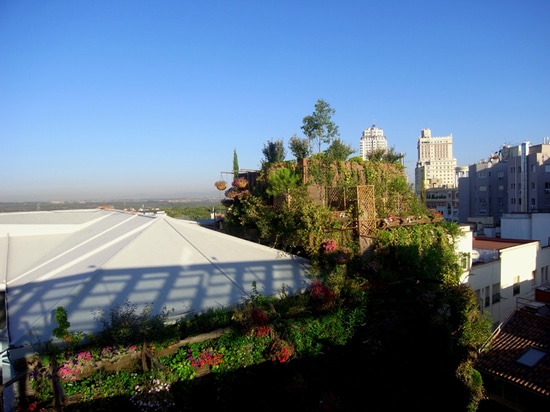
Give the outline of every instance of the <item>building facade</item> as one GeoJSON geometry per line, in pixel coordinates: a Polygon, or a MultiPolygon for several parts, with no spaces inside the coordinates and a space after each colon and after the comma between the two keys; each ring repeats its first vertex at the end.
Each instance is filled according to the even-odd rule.
{"type": "Polygon", "coordinates": [[[387,138],[384,134],[382,129],[376,127],[374,123],[371,127],[364,130],[363,131],[360,141],[360,155],[363,160],[367,160],[370,153],[376,150],[387,150],[388,146],[387,138]]]}
{"type": "Polygon", "coordinates": [[[428,209],[435,210],[441,214],[445,221],[450,221],[459,222],[459,207],[458,188],[431,188],[426,190],[425,202],[428,209]]]}
{"type": "Polygon", "coordinates": [[[452,135],[441,137],[432,137],[430,129],[422,129],[417,145],[418,153],[418,158],[415,170],[415,190],[418,196],[422,196],[422,191],[431,188],[451,188],[456,187],[456,168],[457,162],[452,153],[452,135]]]}
{"type": "Polygon", "coordinates": [[[495,227],[500,227],[500,220],[504,214],[519,213],[550,213],[550,142],[548,138],[541,144],[532,146],[527,142],[514,146],[505,145],[499,152],[494,154],[488,159],[469,166],[469,171],[467,176],[458,179],[460,201],[459,208],[459,222],[464,223],[478,222],[489,219],[495,227]]]}

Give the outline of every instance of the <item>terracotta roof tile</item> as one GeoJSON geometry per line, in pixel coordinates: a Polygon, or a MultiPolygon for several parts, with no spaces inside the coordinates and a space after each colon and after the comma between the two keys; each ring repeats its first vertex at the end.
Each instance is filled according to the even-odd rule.
{"type": "Polygon", "coordinates": [[[476,363],[477,369],[481,371],[515,383],[531,390],[539,394],[550,398],[550,316],[545,316],[526,310],[522,309],[516,311],[502,327],[499,333],[495,336],[490,348],[487,352],[481,353],[476,363]],[[517,361],[531,347],[548,353],[535,364],[529,367],[517,361]]]}

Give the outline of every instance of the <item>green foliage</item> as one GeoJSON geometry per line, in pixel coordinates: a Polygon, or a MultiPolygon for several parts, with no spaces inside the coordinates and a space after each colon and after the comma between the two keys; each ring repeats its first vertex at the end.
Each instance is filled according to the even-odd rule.
{"type": "Polygon", "coordinates": [[[345,161],[349,156],[356,151],[349,145],[344,144],[340,138],[335,138],[332,142],[328,148],[324,152],[328,160],[333,161],[345,161]]]}
{"type": "Polygon", "coordinates": [[[321,99],[319,99],[315,105],[315,110],[311,115],[303,117],[303,124],[301,128],[305,136],[309,139],[310,143],[317,142],[318,150],[319,154],[321,151],[321,146],[323,143],[330,144],[333,138],[337,137],[339,134],[337,125],[332,120],[335,111],[328,103],[321,99]]]}
{"type": "Polygon", "coordinates": [[[276,140],[271,140],[267,142],[262,150],[262,154],[264,155],[266,162],[271,163],[281,162],[284,161],[286,155],[283,141],[280,139],[276,140]]]}
{"type": "Polygon", "coordinates": [[[212,331],[221,328],[223,328],[230,324],[231,316],[231,312],[226,308],[209,308],[207,311],[193,315],[192,317],[182,319],[178,322],[178,326],[181,336],[191,336],[212,331]]]}
{"type": "Polygon", "coordinates": [[[209,219],[212,210],[212,206],[172,206],[164,209],[167,215],[174,218],[179,218],[187,220],[196,220],[209,219]]]}
{"type": "Polygon", "coordinates": [[[68,321],[66,309],[63,307],[57,307],[55,313],[55,321],[57,322],[58,326],[54,328],[52,332],[55,337],[62,340],[66,338],[70,334],[69,330],[70,326],[70,322],[68,321]]]}
{"type": "Polygon", "coordinates": [[[236,149],[234,149],[233,156],[233,174],[235,179],[239,177],[239,166],[238,157],[236,149]]]}
{"type": "Polygon", "coordinates": [[[288,168],[281,167],[283,168],[278,168],[273,172],[268,175],[268,188],[266,189],[266,193],[272,196],[277,196],[281,194],[288,194],[295,189],[300,182],[301,181],[301,177],[293,171],[288,168]]]}
{"type": "Polygon", "coordinates": [[[191,364],[188,354],[187,347],[183,347],[178,350],[176,354],[164,357],[159,360],[164,365],[169,369],[171,374],[176,378],[180,380],[190,380],[195,378],[196,374],[196,370],[191,364]]]}
{"type": "Polygon", "coordinates": [[[157,314],[153,314],[153,305],[145,305],[142,309],[141,313],[138,313],[138,307],[127,299],[122,305],[118,304],[111,308],[108,315],[101,309],[93,313],[95,318],[101,322],[103,326],[103,330],[96,340],[107,345],[122,346],[128,346],[136,343],[145,341],[149,343],[162,343],[175,339],[175,332],[176,328],[166,328],[165,324],[170,312],[163,308],[161,312],[157,314]]]}
{"type": "Polygon", "coordinates": [[[292,154],[298,159],[305,159],[311,155],[310,143],[308,138],[300,138],[293,134],[289,141],[289,148],[292,154]]]}
{"type": "Polygon", "coordinates": [[[216,349],[223,357],[223,361],[216,370],[221,373],[238,370],[238,369],[261,363],[265,360],[265,356],[270,340],[268,336],[258,337],[254,335],[250,336],[243,335],[237,331],[231,333],[222,335],[216,343],[216,349]]]}
{"type": "MultiPolygon", "coordinates": [[[[52,334],[57,338],[69,344],[73,348],[79,345],[84,336],[83,332],[79,331],[77,332],[73,332],[69,330],[70,326],[70,322],[68,321],[67,310],[63,307],[57,307],[55,313],[55,321],[58,325],[53,329],[52,334]]],[[[56,350],[48,343],[47,345],[50,350],[56,350]]]]}
{"type": "Polygon", "coordinates": [[[458,225],[452,224],[428,225],[418,225],[394,228],[390,230],[379,230],[374,243],[374,257],[377,266],[381,267],[380,274],[387,279],[412,279],[454,284],[458,284],[462,271],[452,238],[453,234],[458,230],[458,225]]]}

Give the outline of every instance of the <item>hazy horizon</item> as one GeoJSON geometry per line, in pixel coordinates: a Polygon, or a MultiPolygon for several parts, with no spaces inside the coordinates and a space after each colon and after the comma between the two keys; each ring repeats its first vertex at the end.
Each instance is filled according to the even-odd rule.
{"type": "Polygon", "coordinates": [[[550,35],[550,2],[542,0],[441,2],[436,0],[400,1],[319,0],[314,3],[282,0],[276,2],[224,1],[188,2],[169,0],[158,2],[84,2],[43,0],[0,2],[0,133],[2,145],[0,168],[0,202],[121,197],[157,197],[220,196],[213,183],[233,168],[233,151],[237,152],[239,169],[261,169],[264,145],[273,140],[283,140],[288,160],[293,157],[287,146],[292,135],[302,136],[303,118],[313,113],[317,100],[324,99],[335,111],[332,119],[339,128],[341,140],[358,152],[362,131],[374,124],[383,130],[389,146],[404,154],[410,184],[417,158],[417,142],[422,129],[429,128],[433,137],[453,135],[453,154],[460,167],[488,158],[505,144],[538,143],[550,135],[550,80],[548,42],[550,35]]]}

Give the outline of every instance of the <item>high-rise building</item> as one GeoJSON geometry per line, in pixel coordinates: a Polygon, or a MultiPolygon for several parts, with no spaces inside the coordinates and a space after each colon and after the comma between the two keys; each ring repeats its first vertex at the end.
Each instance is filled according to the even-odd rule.
{"type": "Polygon", "coordinates": [[[430,188],[452,188],[456,187],[456,182],[455,171],[457,162],[452,153],[452,135],[441,137],[431,137],[431,129],[421,129],[421,135],[418,139],[418,159],[415,170],[415,192],[420,196],[423,190],[430,188]]]}
{"type": "Polygon", "coordinates": [[[374,123],[370,128],[365,129],[362,134],[360,141],[360,155],[364,161],[368,159],[369,154],[376,150],[380,149],[387,150],[388,146],[386,136],[384,136],[383,130],[376,127],[374,123]]]}
{"type": "Polygon", "coordinates": [[[459,213],[459,219],[461,223],[483,222],[484,225],[496,228],[500,227],[500,219],[505,214],[550,213],[550,153],[550,139],[546,138],[541,145],[530,145],[529,141],[516,146],[504,145],[499,152],[492,154],[489,160],[479,162],[469,166],[469,172],[467,177],[459,179],[460,208],[459,213]]]}

